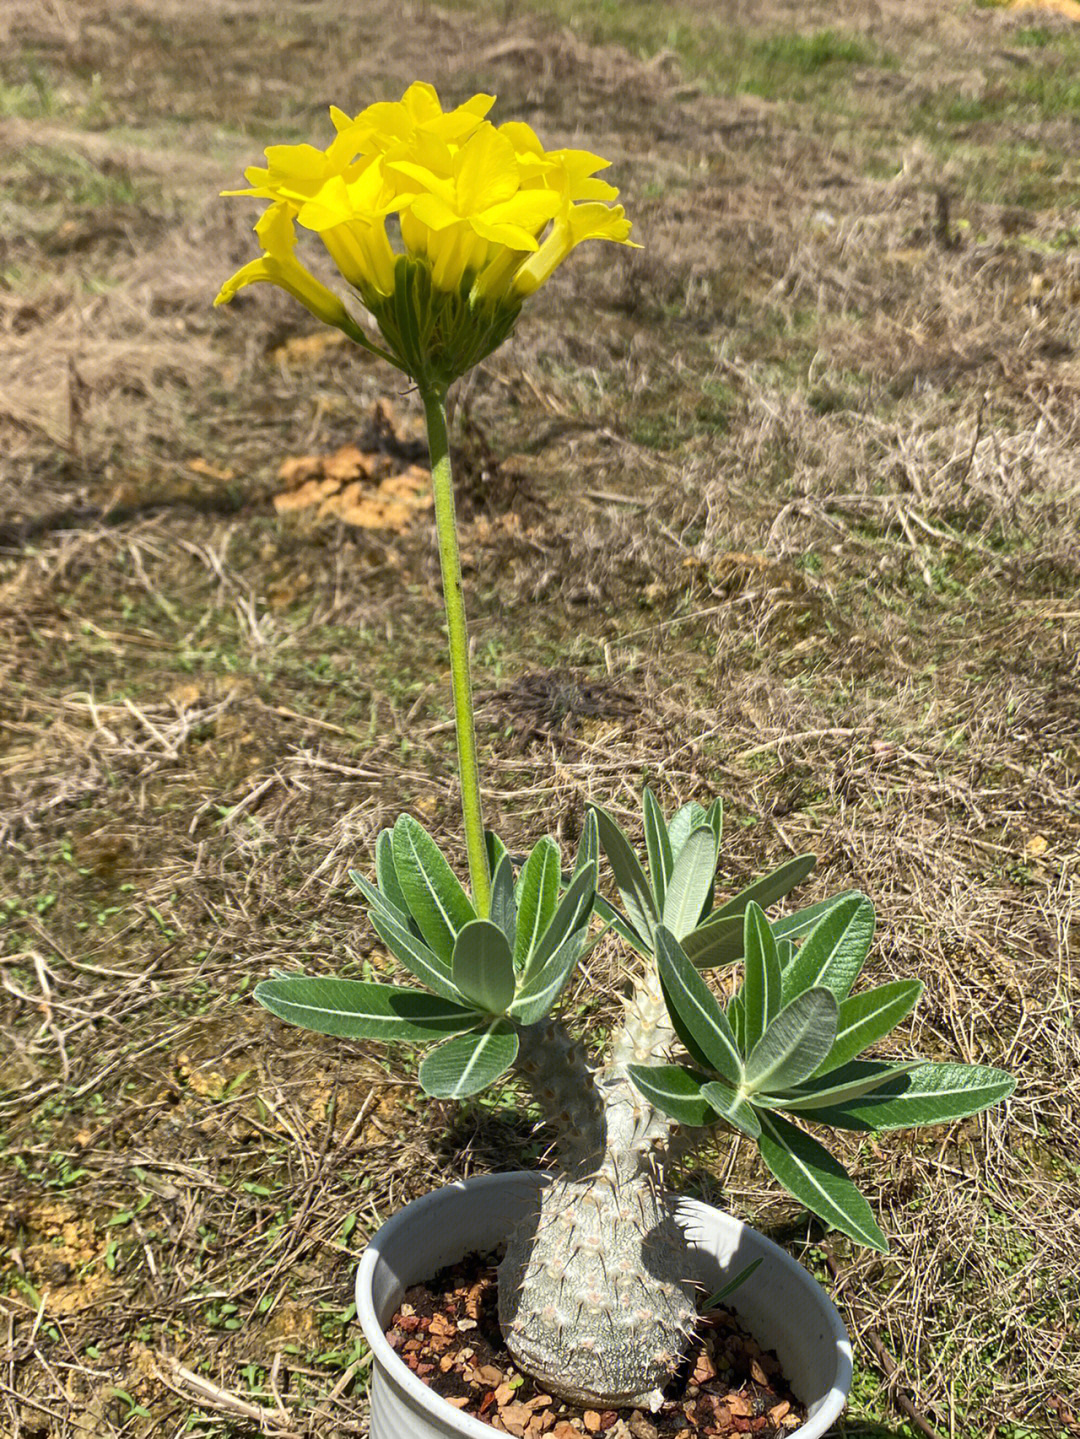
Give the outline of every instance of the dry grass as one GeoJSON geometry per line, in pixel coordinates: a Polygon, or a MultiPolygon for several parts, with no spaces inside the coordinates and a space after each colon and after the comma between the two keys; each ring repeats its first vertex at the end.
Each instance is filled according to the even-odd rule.
{"type": "MultiPolygon", "coordinates": [[[[692,4],[580,8],[551,3],[357,5],[14,0],[0,16],[0,401],[2,960],[0,1432],[15,1438],[362,1433],[365,1356],[348,1310],[351,1273],[365,1238],[396,1206],[458,1172],[538,1162],[544,1138],[501,1096],[452,1112],[417,1097],[409,1060],[285,1031],[247,998],[274,964],[359,974],[386,968],[344,880],[403,805],[456,844],[449,717],[430,534],[357,531],[272,510],[285,457],[394,446],[374,402],[391,397],[405,433],[417,407],[360,354],[287,342],[312,333],[305,314],[263,288],[223,314],[208,309],[216,280],[250,252],[249,212],[214,197],[271,139],[317,137],[323,105],[389,94],[424,73],[455,98],[483,85],[542,130],[611,154],[647,249],[582,256],[540,297],[516,339],[471,381],[457,408],[467,574],[483,712],[488,817],[513,846],[550,829],[570,844],[588,797],[631,816],[643,778],[667,801],[725,794],[731,883],[792,850],[822,858],[806,897],[857,884],[876,899],[881,928],[872,977],[920,976],[927,994],[903,1048],[1008,1065],[1022,1080],[1009,1109],[939,1131],[844,1148],[894,1245],[886,1261],[822,1237],[735,1144],[708,1151],[683,1180],[780,1236],[832,1283],[859,1342],[848,1434],[909,1435],[900,1399],[953,1439],[1080,1435],[1077,884],[1080,825],[1080,343],[1074,30],[1050,16],[902,3],[853,5],[837,35],[834,6],[692,4]]],[[[604,946],[569,996],[570,1013],[601,1037],[613,1014],[619,957],[604,946]]]]}

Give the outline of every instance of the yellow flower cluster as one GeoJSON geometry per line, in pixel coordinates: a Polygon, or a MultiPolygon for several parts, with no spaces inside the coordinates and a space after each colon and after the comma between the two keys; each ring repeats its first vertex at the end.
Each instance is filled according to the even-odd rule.
{"type": "Polygon", "coordinates": [[[524,299],[542,285],[579,242],[601,238],[628,244],[630,228],[615,188],[596,176],[609,162],[582,150],[545,150],[528,124],[511,122],[497,127],[486,119],[495,97],[481,94],[445,113],[432,86],[417,81],[398,102],[373,104],[353,118],[332,107],[336,137],[325,151],[306,144],[268,147],[265,166],[245,171],[250,188],[226,193],[267,199],[271,204],[255,227],[264,253],[225,282],[215,303],[227,303],[243,286],[265,280],[284,288],[320,318],[370,345],[340,299],[303,266],[296,255],[296,225],[317,233],[338,270],[373,315],[390,349],[383,355],[423,384],[446,384],[492,350],[508,334],[524,299]]]}

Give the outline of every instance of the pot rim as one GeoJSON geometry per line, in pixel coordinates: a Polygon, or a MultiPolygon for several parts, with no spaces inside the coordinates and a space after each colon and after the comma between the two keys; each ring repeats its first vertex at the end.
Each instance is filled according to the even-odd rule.
{"type": "MultiPolygon", "coordinates": [[[[459,1433],[472,1439],[489,1439],[498,1432],[489,1424],[455,1408],[413,1372],[390,1345],[374,1305],[374,1279],[384,1245],[402,1229],[426,1221],[427,1215],[449,1191],[475,1192],[528,1181],[540,1188],[551,1182],[554,1175],[540,1171],[511,1171],[470,1177],[436,1189],[405,1205],[381,1225],[368,1243],[357,1270],[355,1292],[357,1316],[373,1358],[373,1365],[382,1365],[389,1379],[423,1406],[455,1424],[459,1433]]],[[[827,1293],[807,1269],[772,1240],[722,1210],[690,1197],[677,1196],[677,1214],[687,1220],[705,1220],[717,1214],[751,1233],[777,1261],[798,1274],[802,1283],[814,1293],[833,1342],[838,1367],[830,1389],[817,1413],[806,1424],[791,1432],[791,1439],[824,1435],[844,1409],[853,1375],[851,1342],[839,1313],[827,1293]]]]}

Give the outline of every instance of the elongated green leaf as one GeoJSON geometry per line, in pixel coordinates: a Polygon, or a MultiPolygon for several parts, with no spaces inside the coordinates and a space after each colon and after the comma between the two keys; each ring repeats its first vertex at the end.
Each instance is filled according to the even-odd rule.
{"type": "Polygon", "coordinates": [[[680,852],[669,879],[662,911],[663,925],[679,940],[697,927],[704,904],[713,887],[716,867],[716,845],[714,832],[705,825],[692,832],[680,852]]]}
{"type": "Polygon", "coordinates": [[[663,924],[656,928],[656,958],[665,998],[673,1024],[692,1056],[707,1063],[708,1067],[738,1087],[743,1077],[742,1060],[726,1016],[705,982],[681,949],[676,939],[663,924]]]}
{"type": "Polygon", "coordinates": [[[761,1132],[760,1122],[751,1104],[728,1087],[717,1081],[712,1081],[702,1086],[702,1092],[719,1116],[748,1137],[757,1138],[761,1132]]]}
{"type": "Polygon", "coordinates": [[[445,962],[409,929],[401,925],[388,914],[374,910],[370,916],[371,924],[383,942],[404,967],[433,992],[453,1001],[461,1002],[462,997],[453,982],[449,963],[445,962]]]}
{"type": "Polygon", "coordinates": [[[742,915],[748,903],[752,901],[764,908],[782,898],[811,872],[817,862],[813,855],[806,854],[791,859],[770,873],[756,880],[735,896],[719,906],[714,912],[715,917],[735,914],[742,915]]]}
{"type": "Polygon", "coordinates": [[[514,954],[514,965],[520,972],[526,968],[540,940],[551,921],[558,901],[561,863],[559,847],[550,837],[543,837],[533,849],[524,866],[518,880],[516,894],[518,917],[514,954]]]}
{"type": "Polygon", "coordinates": [[[741,990],[733,994],[726,1007],[726,1013],[740,1053],[745,1055],[747,1051],[745,1040],[745,1008],[743,996],[741,990]]]}
{"type": "Polygon", "coordinates": [[[854,892],[824,914],[806,937],[793,961],[784,972],[784,995],[788,1000],[813,987],[825,987],[832,991],[838,1000],[846,998],[864,963],[872,942],[874,927],[874,912],[872,904],[866,896],[854,892]]]}
{"type": "Polygon", "coordinates": [[[777,1092],[785,1090],[810,1077],[828,1053],[835,1037],[838,1007],[834,994],[823,988],[813,988],[799,995],[780,1010],[748,1055],[745,1067],[745,1088],[750,1091],[777,1092]]]}
{"type": "Polygon", "coordinates": [[[823,1074],[832,1071],[856,1057],[872,1044],[892,1031],[914,1006],[923,990],[922,982],[911,980],[894,982],[867,990],[843,1000],[839,1007],[837,1033],[832,1050],[817,1072],[823,1074]]]}
{"type": "Polygon", "coordinates": [[[452,966],[453,982],[465,999],[480,1009],[492,1014],[504,1014],[514,998],[516,977],[509,943],[502,929],[490,920],[476,919],[465,925],[458,934],[453,953],[452,966]]]}
{"type": "Polygon", "coordinates": [[[615,930],[638,954],[651,961],[653,955],[652,950],[647,940],[637,933],[628,920],[601,895],[597,893],[594,899],[594,907],[596,912],[606,925],[615,930]]]}
{"type": "Polygon", "coordinates": [[[386,915],[404,928],[409,928],[409,917],[407,908],[402,908],[388,898],[386,894],[374,885],[360,871],[350,870],[349,875],[351,881],[362,894],[369,907],[369,913],[377,913],[386,915]]]}
{"type": "Polygon", "coordinates": [[[1015,1090],[1015,1078],[998,1069],[984,1066],[944,1063],[922,1063],[872,1093],[840,1104],[818,1108],[813,1115],[814,1122],[852,1130],[877,1132],[908,1127],[946,1123],[975,1114],[1007,1097],[1015,1090]]]}
{"type": "Polygon", "coordinates": [[[579,841],[573,872],[569,879],[574,879],[590,864],[599,865],[599,839],[595,813],[590,809],[586,814],[579,841]]]}
{"type": "Polygon", "coordinates": [[[489,830],[485,830],[485,845],[489,867],[489,872],[493,877],[499,868],[503,859],[507,854],[507,848],[497,834],[489,830]]]}
{"type": "Polygon", "coordinates": [[[681,1124],[693,1127],[700,1127],[715,1121],[714,1109],[703,1096],[702,1087],[706,1081],[705,1076],[675,1065],[661,1065],[649,1066],[630,1064],[627,1070],[636,1089],[659,1110],[681,1124]]]}
{"type": "Polygon", "coordinates": [[[535,1023],[550,1011],[566,983],[583,950],[588,934],[582,926],[567,933],[558,948],[538,967],[534,964],[524,978],[509,1012],[522,1026],[535,1023]]]}
{"type": "Polygon", "coordinates": [[[499,926],[512,946],[516,941],[517,919],[517,909],[515,895],[515,881],[512,861],[508,854],[504,854],[493,872],[490,919],[499,926]]]}
{"type": "MultiPolygon", "coordinates": [[[[686,936],[682,942],[684,948],[698,968],[713,968],[736,962],[743,957],[744,923],[745,906],[736,913],[714,912],[696,929],[686,936]]],[[[810,930],[821,916],[849,896],[845,894],[833,897],[771,922],[772,931],[778,945],[810,930]]]]}
{"type": "Polygon", "coordinates": [[[706,823],[706,809],[694,800],[677,810],[668,826],[668,833],[673,859],[677,857],[692,830],[706,823]]]}
{"type": "Polygon", "coordinates": [[[697,968],[702,969],[719,967],[733,963],[742,958],[744,921],[742,914],[719,916],[713,914],[703,923],[686,935],[681,942],[685,951],[697,968]]]}
{"type": "Polygon", "coordinates": [[[775,1114],[759,1113],[762,1130],[758,1143],[764,1163],[784,1188],[822,1220],[864,1245],[883,1253],[888,1252],[888,1246],[864,1197],[858,1192],[843,1166],[812,1137],[775,1114]]]}
{"type": "Polygon", "coordinates": [[[393,837],[391,829],[383,829],[377,838],[375,854],[376,868],[376,877],[379,888],[384,898],[407,917],[408,913],[407,902],[398,880],[393,860],[393,837]]]}
{"type": "Polygon", "coordinates": [[[493,1021],[482,1030],[445,1041],[426,1055],[419,1068],[419,1081],[424,1092],[434,1097],[459,1099],[478,1092],[496,1080],[510,1068],[518,1053],[518,1037],[510,1023],[502,1019],[493,1021]]]}
{"type": "Polygon", "coordinates": [[[410,912],[430,948],[447,961],[451,959],[454,942],[460,929],[477,915],[467,895],[433,840],[419,823],[408,814],[398,818],[393,831],[393,857],[396,874],[410,912]]]}
{"type": "Polygon", "coordinates": [[[742,1044],[746,1051],[752,1050],[782,1006],[781,971],[776,942],[762,910],[754,901],[749,901],[744,916],[744,942],[745,974],[742,988],[745,1022],[742,1044]]]}
{"type": "Polygon", "coordinates": [[[768,1107],[802,1113],[841,1103],[879,1089],[915,1067],[915,1063],[853,1060],[826,1074],[819,1074],[781,1093],[772,1094],[756,1093],[754,1097],[755,1103],[768,1107]]]}
{"type": "Polygon", "coordinates": [[[616,821],[599,806],[592,806],[597,822],[600,843],[608,860],[630,924],[644,940],[651,940],[657,917],[657,912],[650,887],[637,857],[616,821]]]}
{"type": "Polygon", "coordinates": [[[671,846],[666,825],[659,805],[650,788],[646,787],[643,792],[643,815],[645,839],[649,865],[649,874],[657,908],[663,910],[668,882],[674,864],[671,846]]]}
{"type": "Polygon", "coordinates": [[[595,861],[577,874],[564,892],[550,921],[540,938],[523,973],[524,982],[544,967],[569,934],[587,927],[592,910],[597,876],[597,866],[595,861]]]}
{"type": "Polygon", "coordinates": [[[459,1034],[483,1022],[483,1016],[464,1006],[418,990],[356,980],[300,976],[263,980],[253,991],[257,1001],[280,1018],[315,1032],[351,1039],[426,1041],[448,1034],[459,1034]]]}
{"type": "Polygon", "coordinates": [[[717,852],[719,852],[723,834],[723,800],[717,796],[710,804],[705,814],[704,823],[713,830],[717,852]]]}
{"type": "Polygon", "coordinates": [[[718,1307],[721,1303],[739,1288],[760,1266],[764,1260],[764,1256],[759,1256],[728,1280],[722,1287],[703,1302],[702,1308],[706,1310],[718,1307]]]}

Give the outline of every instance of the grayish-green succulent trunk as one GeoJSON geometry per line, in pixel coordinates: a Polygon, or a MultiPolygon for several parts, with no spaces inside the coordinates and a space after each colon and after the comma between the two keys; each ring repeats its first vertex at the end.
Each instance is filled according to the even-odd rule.
{"type": "Polygon", "coordinates": [[[541,1194],[539,1209],[512,1232],[499,1274],[500,1321],[508,1347],[518,1365],[558,1396],[601,1404],[658,1407],[662,1390],[678,1365],[695,1318],[693,1287],[686,1274],[686,1247],[657,1177],[672,1126],[630,1085],[625,1066],[662,1058],[674,1038],[655,976],[645,976],[638,984],[607,1064],[594,1072],[587,1063],[585,1050],[554,1021],[544,1021],[523,1032],[518,1065],[557,1134],[559,1168],[541,1194]]]}

